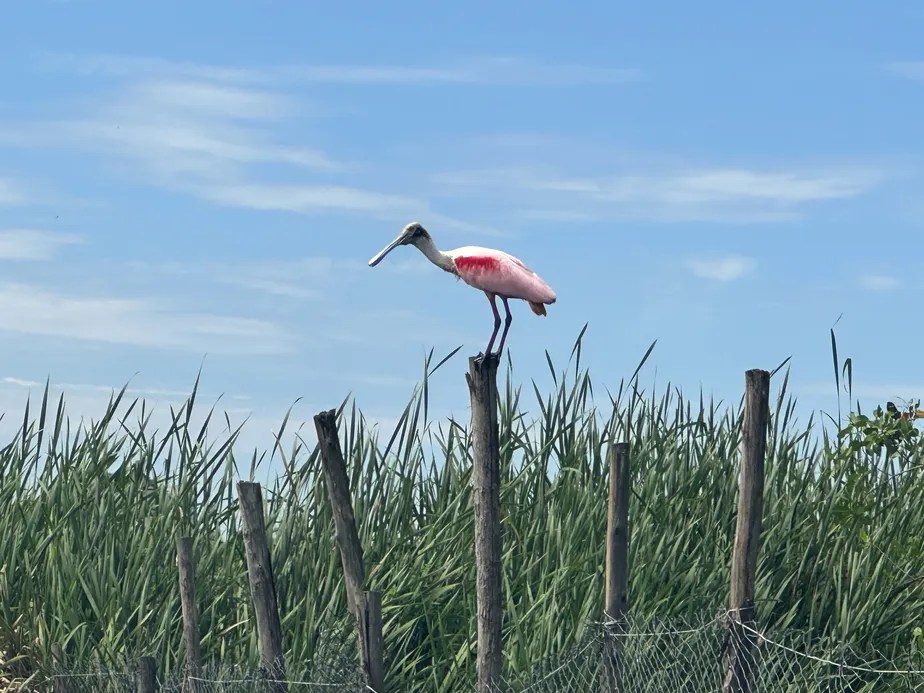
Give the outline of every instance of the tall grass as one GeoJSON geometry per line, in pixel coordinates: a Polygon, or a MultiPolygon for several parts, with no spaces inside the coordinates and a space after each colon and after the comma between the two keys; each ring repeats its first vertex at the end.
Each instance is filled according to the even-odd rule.
{"type": "MultiPolygon", "coordinates": [[[[118,667],[129,657],[150,653],[165,673],[182,666],[180,609],[174,553],[177,534],[194,536],[204,658],[214,663],[256,667],[258,658],[237,515],[235,481],[264,472],[272,458],[256,455],[240,470],[232,452],[237,430],[216,436],[212,414],[198,429],[192,425],[196,388],[165,431],[153,431],[144,403],[116,393],[100,419],[76,429],[68,422],[64,400],[50,401],[47,390],[38,411],[26,409],[21,430],[0,452],[0,650],[4,676],[27,676],[48,667],[52,642],[63,645],[68,661],[118,667]]],[[[630,603],[636,617],[695,619],[726,604],[735,508],[741,402],[729,407],[669,386],[662,392],[640,390],[638,372],[601,396],[580,362],[580,338],[567,368],[559,372],[549,360],[553,389],[517,388],[509,367],[500,398],[506,668],[512,677],[524,676],[538,661],[573,646],[602,614],[607,449],[609,441],[628,439],[632,446],[630,603]]],[[[775,374],[757,596],[761,625],[849,643],[856,650],[901,659],[909,650],[914,626],[924,625],[923,495],[920,449],[902,452],[883,465],[869,452],[842,453],[839,438],[818,434],[817,422],[796,423],[785,370],[775,374]]],[[[426,403],[439,365],[440,387],[464,386],[446,376],[444,362],[430,367],[388,439],[381,439],[349,399],[339,407],[340,429],[371,588],[383,591],[389,683],[393,690],[457,691],[473,680],[475,640],[474,543],[467,421],[430,421],[426,403]]],[[[333,524],[316,450],[296,436],[292,447],[272,451],[283,472],[264,492],[289,673],[310,678],[321,664],[350,650],[350,633],[333,524]]]]}

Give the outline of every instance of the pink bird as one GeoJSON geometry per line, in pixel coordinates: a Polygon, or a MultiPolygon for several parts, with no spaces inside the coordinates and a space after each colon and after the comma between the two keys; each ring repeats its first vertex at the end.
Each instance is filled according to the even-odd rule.
{"type": "Polygon", "coordinates": [[[501,319],[496,304],[496,297],[500,295],[506,310],[505,325],[498,348],[497,355],[501,354],[512,319],[508,299],[521,299],[527,302],[534,313],[543,316],[547,315],[545,305],[556,303],[556,294],[547,283],[517,258],[503,251],[475,246],[467,246],[444,252],[437,249],[426,229],[420,223],[414,222],[407,225],[396,238],[368,262],[370,267],[377,265],[391,250],[400,245],[413,245],[438,267],[456,276],[472,287],[482,290],[490,300],[494,318],[494,328],[485,353],[489,355],[501,323],[501,319]]]}

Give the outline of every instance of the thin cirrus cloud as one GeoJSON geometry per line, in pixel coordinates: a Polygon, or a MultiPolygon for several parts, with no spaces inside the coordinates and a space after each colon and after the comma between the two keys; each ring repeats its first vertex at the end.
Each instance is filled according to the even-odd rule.
{"type": "Polygon", "coordinates": [[[30,229],[6,229],[0,231],[0,260],[51,260],[62,246],[78,243],[82,241],[81,237],[75,234],[62,234],[30,229]]]}
{"type": "Polygon", "coordinates": [[[210,83],[161,79],[128,85],[105,97],[97,99],[96,110],[85,117],[58,120],[17,127],[6,127],[0,135],[0,143],[30,147],[41,146],[66,147],[100,152],[141,165],[149,175],[165,184],[179,177],[181,181],[220,180],[239,175],[250,165],[272,163],[323,171],[341,170],[344,166],[315,149],[278,143],[272,136],[272,124],[291,115],[295,106],[284,96],[270,92],[210,83]]]}
{"type": "Polygon", "coordinates": [[[691,272],[697,277],[722,282],[730,282],[741,278],[752,272],[758,264],[754,258],[737,254],[730,254],[720,257],[688,260],[687,264],[691,272]]]}
{"type": "Polygon", "coordinates": [[[290,352],[293,347],[291,337],[275,324],[266,320],[177,310],[152,300],[102,296],[82,297],[56,292],[33,285],[8,282],[0,285],[0,330],[19,333],[146,347],[235,354],[274,354],[290,352]]]}
{"type": "MultiPolygon", "coordinates": [[[[852,383],[851,392],[854,398],[858,398],[876,400],[883,405],[887,401],[892,401],[900,407],[904,406],[906,399],[919,398],[924,391],[924,382],[861,382],[852,383]]],[[[834,387],[832,382],[820,380],[818,381],[809,381],[801,384],[798,389],[805,394],[826,396],[830,395],[834,387]]]]}
{"type": "MultiPolygon", "coordinates": [[[[179,402],[185,401],[191,394],[191,390],[185,390],[151,387],[136,387],[126,383],[121,383],[117,386],[89,383],[54,382],[49,379],[47,383],[50,390],[112,394],[119,392],[124,387],[126,394],[148,398],[160,398],[173,400],[179,402]]],[[[17,387],[32,390],[46,388],[46,382],[40,382],[35,380],[13,376],[5,376],[0,378],[0,382],[17,387]]],[[[230,394],[225,398],[238,402],[250,400],[252,396],[241,394],[230,394]]],[[[200,399],[210,399],[219,396],[199,390],[197,393],[200,399]]]]}
{"type": "MultiPolygon", "coordinates": [[[[61,390],[76,391],[85,391],[105,393],[114,393],[120,391],[121,387],[84,383],[49,383],[49,387],[61,390]]],[[[148,396],[184,399],[190,395],[189,391],[165,389],[161,388],[147,388],[125,387],[126,393],[148,396]]],[[[27,389],[37,389],[45,387],[47,383],[13,376],[5,376],[0,379],[3,383],[27,389]]]]}
{"type": "Polygon", "coordinates": [[[423,200],[348,186],[296,184],[277,185],[253,183],[241,184],[230,184],[199,185],[195,189],[199,196],[217,204],[263,210],[286,211],[305,213],[316,211],[354,211],[397,218],[402,218],[415,210],[426,209],[427,203],[423,200]]]}
{"type": "MultiPolygon", "coordinates": [[[[630,82],[642,77],[636,69],[543,63],[519,58],[474,58],[440,66],[390,65],[272,65],[255,68],[179,62],[138,56],[46,54],[41,64],[48,68],[117,78],[115,91],[94,99],[94,110],[84,116],[0,130],[0,143],[29,146],[59,146],[101,153],[125,165],[133,176],[143,172],[145,182],[188,194],[213,204],[260,210],[284,211],[302,214],[337,212],[393,220],[424,215],[462,231],[466,223],[433,210],[426,199],[394,193],[341,177],[356,170],[356,165],[335,159],[317,148],[297,146],[279,140],[280,124],[301,113],[303,105],[281,91],[282,84],[305,83],[375,84],[426,86],[441,85],[529,85],[558,86],[630,82]],[[290,173],[267,180],[258,168],[262,163],[289,167],[290,173]]],[[[464,228],[497,236],[496,230],[464,228]]]]}
{"type": "Polygon", "coordinates": [[[481,196],[516,203],[519,217],[555,221],[633,218],[661,221],[783,221],[799,218],[808,204],[857,196],[878,185],[886,175],[878,168],[857,166],[818,170],[765,171],[742,168],[706,168],[671,170],[642,174],[623,172],[591,177],[561,174],[550,167],[510,166],[498,168],[447,172],[436,175],[432,181],[441,191],[466,196],[481,196]]]}
{"type": "MultiPolygon", "coordinates": [[[[132,263],[131,268],[137,272],[152,271],[180,277],[191,277],[276,297],[300,301],[309,300],[325,300],[342,285],[355,282],[358,277],[368,274],[369,268],[365,261],[321,256],[309,257],[288,260],[277,260],[193,263],[175,262],[153,265],[142,263],[132,263]]],[[[431,271],[426,262],[418,258],[403,260],[394,257],[390,262],[382,264],[377,271],[390,274],[401,274],[427,272],[431,271]]],[[[370,255],[375,251],[370,247],[370,255]]]]}
{"type": "Polygon", "coordinates": [[[125,164],[131,175],[148,184],[184,193],[219,206],[300,213],[341,212],[394,220],[431,211],[426,200],[340,182],[336,177],[352,170],[350,163],[338,161],[318,149],[279,141],[274,132],[276,125],[297,113],[297,105],[287,96],[268,90],[173,78],[159,78],[121,87],[107,99],[98,99],[94,111],[83,117],[5,128],[0,133],[0,144],[29,147],[57,147],[103,154],[116,164],[125,164]],[[289,173],[275,176],[271,182],[262,178],[262,164],[282,165],[289,173]]]}
{"type": "Polygon", "coordinates": [[[270,65],[253,68],[174,61],[151,57],[108,54],[80,55],[61,53],[49,53],[41,56],[40,63],[50,69],[67,69],[86,75],[129,76],[154,76],[167,74],[195,79],[244,84],[298,83],[379,84],[425,86],[454,85],[487,86],[562,86],[629,83],[644,79],[644,73],[635,67],[608,67],[540,62],[519,57],[504,56],[469,58],[435,66],[405,65],[336,64],[270,65]]]}
{"type": "Polygon", "coordinates": [[[924,59],[917,61],[898,61],[889,63],[885,66],[887,70],[905,78],[916,81],[924,82],[924,59]]]}
{"type": "Polygon", "coordinates": [[[859,279],[859,283],[866,289],[874,291],[888,291],[896,289],[900,285],[900,281],[894,276],[879,274],[864,274],[859,279]]]}
{"type": "Polygon", "coordinates": [[[12,180],[7,178],[0,178],[0,205],[10,206],[20,204],[24,202],[26,197],[25,193],[19,185],[12,180]]]}

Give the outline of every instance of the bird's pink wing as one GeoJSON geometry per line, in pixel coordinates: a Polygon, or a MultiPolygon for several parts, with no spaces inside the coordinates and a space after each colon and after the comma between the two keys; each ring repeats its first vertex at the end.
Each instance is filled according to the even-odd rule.
{"type": "Polygon", "coordinates": [[[556,299],[554,291],[534,272],[518,259],[504,252],[491,249],[470,246],[452,251],[451,255],[460,277],[467,283],[476,288],[510,298],[517,298],[538,303],[554,303],[556,299]]]}

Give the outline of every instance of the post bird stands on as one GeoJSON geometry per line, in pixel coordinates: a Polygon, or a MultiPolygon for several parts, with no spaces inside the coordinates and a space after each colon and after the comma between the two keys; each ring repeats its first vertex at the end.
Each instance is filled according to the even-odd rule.
{"type": "Polygon", "coordinates": [[[534,313],[541,316],[547,315],[545,305],[556,303],[556,294],[546,282],[517,258],[500,250],[475,246],[466,246],[443,252],[437,249],[429,233],[420,223],[412,222],[405,226],[398,236],[367,263],[373,268],[392,250],[400,245],[413,245],[436,266],[456,276],[472,287],[482,290],[490,301],[494,317],[494,328],[484,354],[489,356],[501,322],[496,303],[497,296],[502,299],[506,313],[504,330],[496,354],[501,354],[512,319],[508,299],[521,299],[527,302],[534,313]]]}

